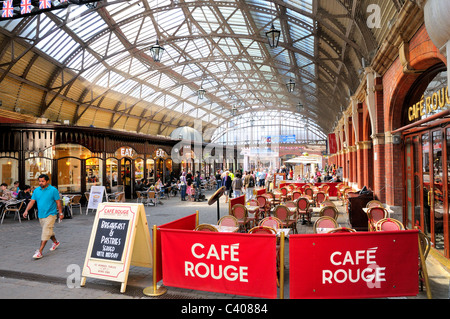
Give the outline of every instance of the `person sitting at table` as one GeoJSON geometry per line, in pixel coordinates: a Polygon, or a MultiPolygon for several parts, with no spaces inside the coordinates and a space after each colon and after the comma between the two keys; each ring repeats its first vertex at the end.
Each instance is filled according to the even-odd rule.
{"type": "MultiPolygon", "coordinates": [[[[20,190],[17,196],[17,200],[24,200],[24,205],[22,205],[22,209],[21,214],[23,214],[23,213],[28,205],[28,204],[31,199],[31,186],[29,185],[24,185],[23,189],[20,190]]],[[[30,218],[31,220],[34,216],[30,214],[30,218]]]]}
{"type": "Polygon", "coordinates": [[[164,194],[164,186],[160,178],[159,178],[156,184],[155,185],[155,189],[160,195],[161,196],[165,195],[164,194]]]}
{"type": "Polygon", "coordinates": [[[340,178],[336,175],[333,175],[332,180],[330,180],[334,183],[336,183],[341,182],[340,178]]]}
{"type": "Polygon", "coordinates": [[[14,186],[10,188],[11,194],[12,192],[12,197],[15,198],[16,198],[20,190],[19,186],[19,182],[17,181],[15,181],[14,184],[14,186]]]}
{"type": "Polygon", "coordinates": [[[12,195],[11,191],[7,189],[8,185],[6,183],[2,183],[0,186],[0,199],[6,201],[12,199],[12,195]]]}

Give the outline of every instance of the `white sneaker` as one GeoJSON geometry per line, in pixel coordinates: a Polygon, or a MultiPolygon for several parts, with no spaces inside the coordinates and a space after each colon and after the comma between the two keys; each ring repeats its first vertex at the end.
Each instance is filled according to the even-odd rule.
{"type": "Polygon", "coordinates": [[[50,247],[50,251],[54,251],[60,244],[59,240],[57,243],[53,243],[51,249],[50,247]]]}
{"type": "Polygon", "coordinates": [[[38,250],[37,250],[33,256],[34,259],[39,259],[43,257],[42,253],[38,250]]]}

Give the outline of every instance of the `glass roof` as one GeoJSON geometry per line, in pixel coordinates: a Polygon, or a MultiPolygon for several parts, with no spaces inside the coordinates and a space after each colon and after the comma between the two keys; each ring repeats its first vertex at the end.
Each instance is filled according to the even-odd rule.
{"type": "MultiPolygon", "coordinates": [[[[317,8],[322,4],[313,0],[287,0],[283,1],[245,0],[200,1],[196,0],[149,0],[105,1],[96,2],[96,7],[71,5],[67,8],[20,19],[0,21],[0,26],[60,63],[63,69],[70,70],[78,78],[88,83],[88,88],[106,94],[119,93],[126,97],[147,103],[149,112],[143,112],[141,116],[152,119],[158,114],[165,114],[164,119],[188,118],[203,121],[215,127],[228,122],[236,116],[263,110],[283,112],[286,117],[296,119],[301,112],[325,134],[331,131],[338,110],[346,103],[351,82],[360,63],[356,61],[354,66],[342,69],[339,42],[354,44],[341,29],[345,29],[345,25],[330,16],[318,15],[317,8]],[[280,32],[280,46],[270,49],[265,34],[273,24],[280,32]],[[152,61],[149,49],[158,41],[165,50],[160,62],[152,61]],[[285,85],[292,79],[296,84],[295,91],[289,93],[285,85]],[[205,98],[201,100],[196,92],[201,88],[206,90],[205,98]],[[329,25],[331,20],[335,28],[327,31],[321,24],[329,25]],[[304,105],[304,111],[296,110],[299,103],[304,105]]],[[[341,5],[335,13],[343,16],[342,10],[348,6],[341,5]]],[[[354,50],[355,45],[349,45],[346,50],[354,50]]],[[[137,103],[132,103],[130,112],[137,103]]]]}

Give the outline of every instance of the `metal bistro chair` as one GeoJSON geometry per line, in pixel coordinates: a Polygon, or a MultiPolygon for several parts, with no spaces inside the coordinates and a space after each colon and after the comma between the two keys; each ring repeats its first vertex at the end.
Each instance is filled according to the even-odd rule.
{"type": "Polygon", "coordinates": [[[266,226],[256,226],[254,227],[247,232],[250,234],[275,234],[276,236],[276,230],[270,227],[266,226]]]}
{"type": "Polygon", "coordinates": [[[339,227],[341,228],[337,228],[333,229],[327,233],[352,233],[356,232],[356,230],[349,228],[343,227],[339,227]]]}
{"type": "Polygon", "coordinates": [[[225,215],[219,220],[217,224],[220,226],[226,226],[235,227],[239,227],[239,221],[234,216],[230,215],[225,215]]]}
{"type": "Polygon", "coordinates": [[[261,220],[258,226],[265,226],[270,227],[274,229],[280,229],[282,224],[281,220],[275,217],[266,217],[261,220]]]}
{"type": "Polygon", "coordinates": [[[389,215],[387,211],[384,207],[375,206],[370,208],[369,208],[367,213],[368,221],[368,227],[369,231],[376,231],[376,229],[375,225],[376,225],[378,221],[388,218],[388,214],[389,215]]]}
{"type": "Polygon", "coordinates": [[[146,194],[148,194],[144,191],[136,191],[137,199],[137,203],[144,203],[146,200],[146,194]]]}
{"type": "Polygon", "coordinates": [[[296,223],[297,223],[299,218],[298,211],[297,202],[295,201],[287,201],[286,203],[285,201],[285,206],[288,207],[290,215],[290,219],[294,220],[295,222],[296,223]]]}
{"type": "Polygon", "coordinates": [[[248,213],[247,209],[244,205],[240,204],[234,204],[231,211],[231,215],[235,217],[238,221],[240,226],[241,226],[246,230],[248,229],[250,222],[247,217],[248,217],[248,213]]]}
{"type": "Polygon", "coordinates": [[[275,208],[274,212],[274,216],[282,221],[282,227],[285,228],[291,228],[294,233],[296,233],[297,232],[295,219],[291,219],[290,216],[290,212],[288,208],[283,205],[279,205],[275,208]]]}
{"type": "Polygon", "coordinates": [[[339,215],[339,213],[336,207],[334,206],[326,206],[322,208],[319,213],[319,217],[327,216],[332,218],[335,220],[337,220],[339,215]]]}
{"type": "Polygon", "coordinates": [[[318,233],[318,229],[321,228],[330,229],[330,230],[338,228],[339,226],[335,219],[332,218],[327,216],[323,216],[323,217],[318,218],[314,224],[313,228],[313,232],[316,234],[318,233]]]}
{"type": "Polygon", "coordinates": [[[199,224],[195,229],[195,231],[213,232],[218,232],[218,229],[212,225],[208,224],[199,224]]]}
{"type": "Polygon", "coordinates": [[[6,201],[5,206],[2,212],[1,225],[7,212],[12,212],[15,214],[14,216],[14,220],[16,215],[18,215],[17,216],[20,224],[21,223],[21,219],[20,215],[21,209],[25,201],[26,200],[11,200],[7,202],[6,201]]]}
{"type": "MultiPolygon", "coordinates": [[[[428,236],[421,231],[419,231],[419,239],[421,243],[422,252],[423,254],[424,260],[423,262],[427,261],[426,260],[432,245],[431,240],[428,236]]],[[[419,261],[419,278],[420,290],[423,291],[423,287],[425,280],[422,265],[420,262],[420,258],[419,261]]]]}
{"type": "Polygon", "coordinates": [[[322,191],[320,191],[316,194],[315,199],[316,207],[319,207],[323,201],[324,202],[327,198],[327,194],[324,192],[322,191]]]}
{"type": "Polygon", "coordinates": [[[257,200],[259,206],[259,210],[260,214],[261,215],[265,217],[267,216],[266,213],[268,210],[268,206],[270,205],[267,199],[267,197],[263,196],[259,195],[261,196],[257,196],[256,200],[257,200]]]}
{"type": "Polygon", "coordinates": [[[151,202],[154,206],[157,206],[157,200],[155,191],[148,191],[147,194],[147,198],[146,205],[150,205],[151,202]]]}
{"type": "Polygon", "coordinates": [[[84,195],[86,199],[86,216],[88,213],[88,208],[89,204],[90,192],[85,192],[84,195]]]}
{"type": "Polygon", "coordinates": [[[294,201],[300,198],[301,196],[302,198],[302,193],[298,191],[294,191],[292,194],[292,200],[294,200],[294,201]]]}
{"type": "Polygon", "coordinates": [[[371,200],[373,201],[368,202],[366,206],[366,208],[379,207],[383,207],[383,205],[380,201],[376,200],[371,200]]]}
{"type": "Polygon", "coordinates": [[[310,186],[309,188],[305,188],[304,192],[304,196],[308,197],[310,200],[314,199],[314,192],[312,188],[310,186]]]}
{"type": "Polygon", "coordinates": [[[82,210],[81,203],[82,195],[75,195],[70,199],[69,204],[69,208],[71,216],[73,216],[73,209],[74,207],[78,207],[80,211],[80,215],[82,214],[82,210]]]}
{"type": "Polygon", "coordinates": [[[302,197],[297,200],[297,211],[299,218],[301,215],[302,219],[302,223],[305,224],[307,219],[309,224],[311,224],[311,220],[312,210],[310,207],[310,203],[308,198],[306,197],[302,197]]]}
{"type": "Polygon", "coordinates": [[[122,202],[123,198],[125,194],[124,192],[117,192],[119,193],[115,193],[109,196],[112,196],[109,199],[110,202],[122,202]]]}
{"type": "Polygon", "coordinates": [[[405,230],[404,225],[399,221],[395,219],[390,218],[386,218],[377,222],[375,226],[375,230],[378,231],[394,231],[405,230]]]}

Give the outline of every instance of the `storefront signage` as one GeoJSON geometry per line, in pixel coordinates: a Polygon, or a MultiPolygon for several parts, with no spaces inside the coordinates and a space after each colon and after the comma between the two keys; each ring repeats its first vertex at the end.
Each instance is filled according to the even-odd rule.
{"type": "Polygon", "coordinates": [[[82,275],[81,287],[85,285],[86,277],[108,280],[122,283],[121,292],[125,292],[129,269],[130,265],[152,268],[152,259],[150,235],[147,222],[144,208],[142,204],[120,203],[99,203],[97,213],[94,222],[88,247],[82,275]]]}
{"type": "Polygon", "coordinates": [[[155,157],[158,158],[163,158],[163,159],[167,157],[167,153],[162,149],[157,149],[155,152],[155,157]]]}
{"type": "Polygon", "coordinates": [[[134,149],[130,147],[120,147],[116,152],[116,157],[119,158],[125,158],[123,157],[132,158],[136,158],[136,154],[137,155],[134,149]]]}
{"type": "Polygon", "coordinates": [[[414,230],[393,232],[368,232],[341,234],[291,235],[289,239],[290,245],[290,297],[294,299],[317,298],[372,298],[410,296],[418,295],[417,275],[418,271],[418,231],[414,230]]]}
{"type": "Polygon", "coordinates": [[[425,116],[435,112],[439,109],[443,110],[446,108],[450,107],[450,99],[448,89],[448,87],[441,89],[430,96],[426,97],[422,96],[422,99],[418,102],[410,107],[409,106],[408,113],[408,117],[410,122],[421,118],[425,116]]]}

